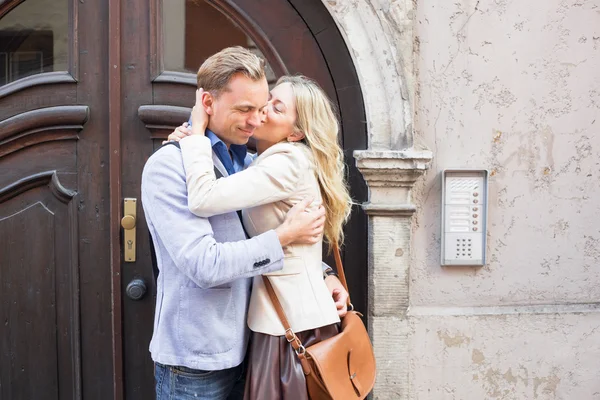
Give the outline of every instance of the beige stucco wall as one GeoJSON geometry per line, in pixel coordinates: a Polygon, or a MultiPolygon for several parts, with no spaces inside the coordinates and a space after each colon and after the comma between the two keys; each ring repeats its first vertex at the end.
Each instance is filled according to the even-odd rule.
{"type": "Polygon", "coordinates": [[[443,2],[435,0],[418,0],[415,23],[415,142],[433,150],[433,166],[413,190],[413,200],[418,209],[413,218],[412,257],[409,276],[410,372],[410,397],[417,399],[600,399],[600,190],[600,0],[471,1],[443,2]],[[482,268],[440,268],[440,170],[455,167],[490,169],[491,173],[489,192],[488,264],[482,268]]]}
{"type": "Polygon", "coordinates": [[[324,0],[345,38],[356,66],[366,104],[369,150],[355,152],[356,161],[369,186],[369,252],[370,329],[379,367],[374,399],[600,399],[600,121],[600,0],[461,0],[448,3],[436,0],[324,0]],[[440,268],[440,171],[454,167],[486,169],[491,171],[488,240],[488,264],[482,268],[440,268]]]}
{"type": "Polygon", "coordinates": [[[599,376],[600,372],[598,327],[600,323],[598,313],[590,312],[577,313],[573,312],[534,314],[504,314],[501,309],[497,315],[471,316],[456,315],[442,316],[436,315],[411,317],[410,399],[512,399],[526,400],[539,399],[591,400],[600,398],[599,376]]]}

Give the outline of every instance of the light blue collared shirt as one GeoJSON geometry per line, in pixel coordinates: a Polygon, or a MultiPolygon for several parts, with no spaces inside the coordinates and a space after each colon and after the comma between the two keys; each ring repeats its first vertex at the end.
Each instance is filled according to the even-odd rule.
{"type": "Polygon", "coordinates": [[[244,145],[236,145],[234,144],[230,145],[229,152],[224,142],[217,137],[215,133],[208,129],[206,131],[206,137],[210,139],[213,150],[226,169],[229,175],[242,171],[245,166],[245,161],[247,153],[247,147],[244,145]]]}
{"type": "MultiPolygon", "coordinates": [[[[228,176],[241,171],[246,167],[247,146],[243,145],[239,145],[231,144],[228,151],[226,144],[213,132],[207,128],[206,131],[206,137],[209,138],[213,150],[227,171],[228,176]]],[[[192,127],[191,116],[188,121],[189,127],[192,127]]]]}

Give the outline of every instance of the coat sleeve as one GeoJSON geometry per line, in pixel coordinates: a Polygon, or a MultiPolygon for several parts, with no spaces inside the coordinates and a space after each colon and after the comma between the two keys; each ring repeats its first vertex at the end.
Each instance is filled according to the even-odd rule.
{"type": "Polygon", "coordinates": [[[178,268],[201,288],[209,288],[229,282],[239,278],[246,278],[282,269],[283,264],[283,252],[276,233],[272,230],[250,239],[235,242],[219,243],[214,239],[211,223],[207,218],[199,218],[188,211],[185,179],[180,151],[174,146],[168,146],[153,155],[145,166],[142,176],[142,202],[148,226],[155,242],[160,241],[168,254],[161,257],[169,256],[178,268]]]}
{"type": "Polygon", "coordinates": [[[202,217],[207,217],[237,210],[249,208],[278,201],[291,197],[301,177],[309,168],[308,160],[303,153],[292,145],[277,145],[262,156],[259,162],[242,171],[227,177],[216,179],[212,158],[212,152],[210,140],[203,136],[189,136],[180,141],[185,170],[188,193],[188,205],[191,212],[202,217]]]}

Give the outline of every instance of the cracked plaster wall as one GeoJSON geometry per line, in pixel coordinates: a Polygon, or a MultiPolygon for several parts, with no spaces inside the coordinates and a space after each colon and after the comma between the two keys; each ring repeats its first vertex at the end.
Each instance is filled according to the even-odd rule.
{"type": "Polygon", "coordinates": [[[591,313],[571,314],[514,314],[495,317],[487,316],[415,316],[411,318],[412,339],[410,345],[413,350],[410,361],[412,399],[558,399],[591,400],[600,398],[600,388],[598,384],[598,315],[591,313]]]}
{"type": "Polygon", "coordinates": [[[414,189],[413,198],[418,210],[414,217],[409,284],[410,358],[410,398],[421,399],[600,399],[600,153],[600,0],[581,0],[462,0],[454,2],[419,0],[415,11],[415,142],[432,150],[434,157],[432,167],[414,189]],[[440,268],[440,171],[457,167],[490,169],[488,263],[484,268],[440,268]]]}

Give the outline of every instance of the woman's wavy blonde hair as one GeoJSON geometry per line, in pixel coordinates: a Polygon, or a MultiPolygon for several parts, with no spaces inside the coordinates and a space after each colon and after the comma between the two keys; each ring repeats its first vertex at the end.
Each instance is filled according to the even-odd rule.
{"type": "Polygon", "coordinates": [[[324,235],[327,242],[331,245],[342,246],[344,239],[343,226],[350,214],[352,202],[346,183],[346,169],[343,152],[338,143],[339,125],[330,100],[318,84],[305,76],[297,76],[283,76],[277,81],[277,85],[284,83],[290,84],[294,95],[297,115],[295,126],[296,130],[304,133],[306,142],[312,153],[316,168],[316,173],[326,212],[324,235]]]}

